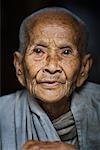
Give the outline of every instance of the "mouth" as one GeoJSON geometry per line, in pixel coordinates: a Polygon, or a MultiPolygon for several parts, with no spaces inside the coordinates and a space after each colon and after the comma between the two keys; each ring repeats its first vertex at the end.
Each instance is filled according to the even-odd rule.
{"type": "Polygon", "coordinates": [[[48,81],[44,82],[40,82],[39,84],[41,84],[43,88],[49,89],[54,88],[58,88],[56,87],[61,86],[62,83],[57,81],[48,81]]]}

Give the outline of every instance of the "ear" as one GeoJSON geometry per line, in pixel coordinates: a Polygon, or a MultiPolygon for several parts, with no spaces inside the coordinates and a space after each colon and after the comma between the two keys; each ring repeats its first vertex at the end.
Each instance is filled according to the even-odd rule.
{"type": "Polygon", "coordinates": [[[92,62],[93,62],[92,58],[90,54],[86,54],[88,55],[85,55],[82,61],[82,63],[80,71],[77,82],[77,87],[80,87],[84,82],[87,78],[91,67],[92,66],[92,62]]]}
{"type": "Polygon", "coordinates": [[[13,61],[16,71],[16,75],[20,83],[24,86],[25,86],[25,79],[24,74],[22,61],[22,57],[21,52],[20,54],[17,50],[15,53],[14,51],[14,61],[13,61]]]}

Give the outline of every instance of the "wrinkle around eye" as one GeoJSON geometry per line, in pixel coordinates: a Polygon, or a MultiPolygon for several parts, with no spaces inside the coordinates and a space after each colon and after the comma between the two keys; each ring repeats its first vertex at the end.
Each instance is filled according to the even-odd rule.
{"type": "Polygon", "coordinates": [[[40,59],[44,57],[45,53],[41,50],[38,51],[38,49],[34,49],[32,53],[32,54],[35,60],[36,59],[40,59]]]}
{"type": "Polygon", "coordinates": [[[68,48],[69,49],[62,50],[61,55],[65,58],[70,57],[68,58],[73,57],[79,57],[79,52],[76,50],[75,50],[68,48]]]}
{"type": "Polygon", "coordinates": [[[44,53],[42,49],[40,48],[35,48],[34,47],[33,52],[37,54],[44,53]]]}
{"type": "Polygon", "coordinates": [[[44,50],[40,49],[42,48],[36,48],[34,47],[32,48],[28,50],[27,50],[26,54],[29,55],[40,56],[45,53],[44,50]]]}

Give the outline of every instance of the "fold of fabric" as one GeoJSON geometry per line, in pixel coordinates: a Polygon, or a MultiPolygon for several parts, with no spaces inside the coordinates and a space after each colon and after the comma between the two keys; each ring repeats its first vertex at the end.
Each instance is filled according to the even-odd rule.
{"type": "Polygon", "coordinates": [[[18,150],[20,149],[20,145],[23,145],[21,144],[26,142],[25,141],[33,139],[35,140],[48,141],[59,141],[60,139],[53,125],[50,120],[46,114],[35,100],[30,96],[28,92],[24,92],[24,95],[17,98],[16,100],[14,116],[15,122],[16,140],[16,146],[18,150]],[[24,96],[24,100],[23,98],[24,96]]]}
{"type": "Polygon", "coordinates": [[[53,125],[55,128],[58,134],[62,141],[64,141],[66,143],[78,145],[78,138],[77,131],[74,118],[72,112],[70,111],[62,115],[56,119],[53,120],[53,125]]]}

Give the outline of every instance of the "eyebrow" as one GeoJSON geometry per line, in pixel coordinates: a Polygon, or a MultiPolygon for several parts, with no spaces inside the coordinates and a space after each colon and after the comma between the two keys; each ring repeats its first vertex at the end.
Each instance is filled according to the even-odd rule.
{"type": "Polygon", "coordinates": [[[59,49],[68,48],[72,48],[72,45],[69,43],[63,43],[65,44],[61,44],[57,47],[59,47],[59,49]]]}
{"type": "Polygon", "coordinates": [[[38,46],[46,47],[47,49],[48,45],[47,43],[43,41],[38,41],[40,42],[36,42],[35,45],[38,46]]]}
{"type": "Polygon", "coordinates": [[[71,46],[69,45],[64,46],[66,45],[62,46],[64,45],[58,47],[61,49],[67,48],[71,48],[71,46]]]}
{"type": "Polygon", "coordinates": [[[38,46],[46,48],[49,47],[43,44],[36,44],[36,46],[38,46]]]}

